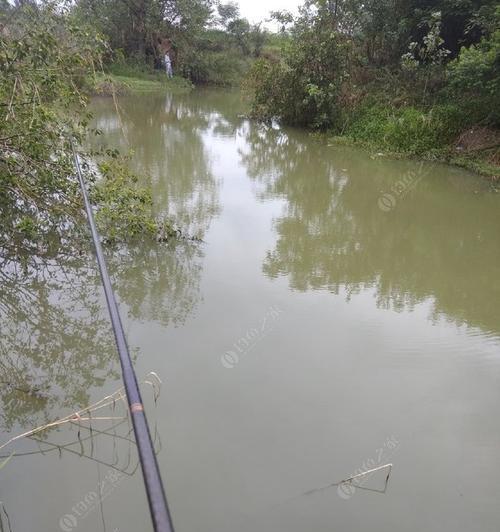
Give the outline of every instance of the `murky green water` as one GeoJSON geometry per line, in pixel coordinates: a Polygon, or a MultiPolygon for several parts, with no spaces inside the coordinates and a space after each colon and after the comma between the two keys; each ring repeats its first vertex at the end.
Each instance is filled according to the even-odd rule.
{"type": "MultiPolygon", "coordinates": [[[[331,146],[300,131],[259,126],[239,116],[244,107],[237,93],[203,90],[187,95],[149,95],[121,98],[119,115],[109,98],[94,102],[97,124],[109,145],[134,150],[131,165],[148,178],[158,212],[173,216],[182,229],[205,240],[202,244],[142,245],[108,254],[139,376],[155,371],[164,382],[157,403],[145,384],[146,401],[177,532],[299,531],[445,532],[498,531],[500,519],[500,416],[500,197],[469,173],[442,165],[388,160],[349,148],[331,146]],[[333,485],[354,474],[392,463],[392,475],[385,486],[386,469],[360,478],[353,484],[333,485]]],[[[119,370],[93,259],[84,256],[31,266],[27,277],[12,264],[2,267],[1,407],[1,441],[102,399],[120,387],[119,370]]],[[[0,451],[4,458],[16,453],[0,470],[0,497],[13,531],[89,531],[134,532],[151,529],[131,432],[119,402],[92,414],[93,422],[74,420],[53,431],[16,441],[0,451]]],[[[8,530],[6,515],[1,509],[4,530],[8,530]]]]}

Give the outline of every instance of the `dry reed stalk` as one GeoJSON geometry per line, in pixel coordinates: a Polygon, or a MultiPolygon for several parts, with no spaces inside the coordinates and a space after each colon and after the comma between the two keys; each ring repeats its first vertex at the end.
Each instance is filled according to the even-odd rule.
{"type": "MultiPolygon", "coordinates": [[[[92,417],[91,414],[106,407],[110,406],[114,409],[117,402],[122,402],[127,405],[126,397],[124,387],[121,387],[113,393],[82,409],[69,415],[54,421],[35,428],[11,438],[0,446],[0,450],[17,441],[24,438],[28,438],[46,430],[51,429],[69,423],[89,421],[120,420],[127,419],[128,413],[124,416],[118,417],[110,416],[92,417]]],[[[146,376],[149,378],[142,382],[151,386],[153,390],[154,399],[156,403],[161,387],[162,382],[156,373],[151,372],[146,376]]]]}

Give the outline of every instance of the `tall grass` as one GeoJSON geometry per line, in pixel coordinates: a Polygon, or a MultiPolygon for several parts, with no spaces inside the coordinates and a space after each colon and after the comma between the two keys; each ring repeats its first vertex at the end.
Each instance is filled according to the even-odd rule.
{"type": "Polygon", "coordinates": [[[429,110],[422,110],[411,106],[398,109],[390,106],[365,104],[354,111],[348,119],[344,134],[351,139],[378,149],[412,155],[422,155],[440,151],[454,140],[466,125],[466,120],[459,108],[453,105],[438,105],[429,110]]]}

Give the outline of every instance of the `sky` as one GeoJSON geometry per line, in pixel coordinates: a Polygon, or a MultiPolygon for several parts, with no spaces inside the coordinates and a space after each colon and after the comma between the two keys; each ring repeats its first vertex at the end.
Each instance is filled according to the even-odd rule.
{"type": "Polygon", "coordinates": [[[236,0],[240,6],[240,11],[242,16],[248,19],[252,22],[259,22],[269,18],[269,11],[286,10],[296,13],[298,6],[303,3],[303,0],[236,0]]]}

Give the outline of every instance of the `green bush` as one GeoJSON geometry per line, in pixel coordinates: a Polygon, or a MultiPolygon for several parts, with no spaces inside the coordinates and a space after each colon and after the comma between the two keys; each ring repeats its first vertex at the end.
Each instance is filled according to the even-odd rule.
{"type": "Polygon", "coordinates": [[[339,124],[341,112],[339,101],[342,85],[347,76],[345,66],[347,59],[348,44],[343,36],[333,29],[331,20],[318,18],[310,26],[306,24],[301,25],[283,51],[281,59],[277,61],[262,59],[255,63],[247,79],[247,86],[253,94],[253,115],[261,119],[267,120],[275,118],[280,119],[283,123],[321,129],[331,128],[339,124]]]}
{"type": "Polygon", "coordinates": [[[427,111],[420,110],[414,107],[407,107],[398,109],[377,105],[366,105],[361,107],[354,113],[348,126],[345,131],[346,135],[356,141],[360,141],[377,148],[389,151],[418,155],[427,154],[441,149],[450,143],[466,125],[464,115],[458,107],[451,105],[443,105],[437,106],[427,111]]]}
{"type": "Polygon", "coordinates": [[[235,85],[239,83],[249,67],[249,60],[234,50],[217,51],[207,50],[194,52],[192,55],[184,58],[180,67],[182,75],[196,84],[235,85]]]}
{"type": "MultiPolygon", "coordinates": [[[[8,32],[0,32],[0,173],[0,247],[3,254],[20,255],[29,252],[53,251],[70,243],[72,247],[82,234],[81,230],[84,225],[81,194],[75,174],[72,146],[84,144],[89,135],[100,133],[89,128],[90,117],[82,81],[94,76],[96,64],[100,66],[105,45],[100,37],[74,24],[65,12],[48,4],[42,8],[24,7],[13,13],[8,32]]],[[[154,236],[160,229],[164,235],[169,228],[152,217],[148,194],[136,186],[134,176],[116,160],[116,153],[102,152],[102,156],[110,161],[103,160],[101,167],[102,180],[97,179],[90,168],[84,165],[85,176],[90,185],[103,235],[108,241],[142,234],[154,236]]]]}
{"type": "MultiPolygon", "coordinates": [[[[485,38],[477,45],[461,49],[459,56],[448,65],[448,78],[451,95],[456,99],[467,102],[473,99],[476,103],[476,110],[480,111],[478,118],[494,126],[500,126],[500,29],[496,29],[489,37],[485,38]]],[[[500,21],[500,7],[497,14],[500,21]]]]}
{"type": "Polygon", "coordinates": [[[106,242],[113,243],[147,235],[157,237],[161,234],[166,238],[174,234],[171,224],[155,218],[152,214],[152,200],[151,193],[145,189],[137,186],[137,177],[129,171],[124,161],[116,158],[111,158],[99,164],[99,178],[95,178],[91,189],[92,201],[99,206],[96,215],[96,220],[101,232],[105,237],[106,242]]]}

